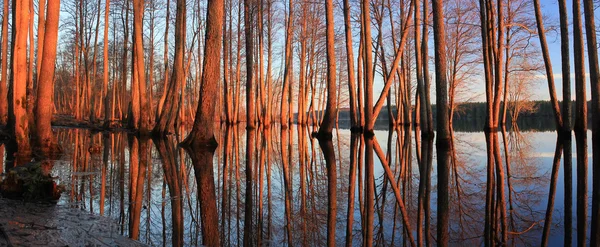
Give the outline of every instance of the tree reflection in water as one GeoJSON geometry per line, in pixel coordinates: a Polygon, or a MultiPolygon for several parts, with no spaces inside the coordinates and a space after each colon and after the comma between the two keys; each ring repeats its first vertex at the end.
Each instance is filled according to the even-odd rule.
{"type": "MultiPolygon", "coordinates": [[[[222,127],[216,137],[219,144],[216,148],[196,147],[180,148],[176,137],[149,140],[124,133],[96,133],[80,129],[56,129],[57,139],[65,151],[60,158],[52,160],[51,173],[67,189],[58,203],[115,219],[124,235],[152,245],[195,246],[274,246],[375,245],[432,246],[436,244],[437,212],[437,170],[432,165],[436,157],[432,138],[421,135],[419,128],[400,127],[385,131],[376,131],[374,136],[351,133],[347,130],[336,130],[331,140],[318,140],[311,137],[312,128],[301,127],[246,130],[241,126],[222,127]]],[[[560,156],[555,156],[554,151],[563,147],[559,139],[557,147],[550,143],[557,138],[553,132],[519,132],[517,128],[496,133],[503,161],[500,165],[507,172],[504,178],[506,199],[506,245],[539,245],[543,240],[551,245],[562,238],[566,225],[562,197],[564,182],[560,170],[560,156]]],[[[498,171],[495,166],[488,177],[485,133],[452,132],[448,189],[450,243],[458,245],[480,245],[485,241],[484,230],[489,229],[492,243],[502,244],[501,192],[498,187],[498,171]]],[[[5,170],[11,168],[16,159],[8,146],[2,146],[5,170]]]]}

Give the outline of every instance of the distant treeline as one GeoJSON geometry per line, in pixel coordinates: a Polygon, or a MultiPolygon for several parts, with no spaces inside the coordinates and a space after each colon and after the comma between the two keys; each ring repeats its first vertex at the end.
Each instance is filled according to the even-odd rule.
{"type": "MultiPolygon", "coordinates": [[[[458,105],[453,118],[453,126],[456,131],[465,131],[470,132],[481,131],[485,125],[486,107],[486,102],[472,102],[468,103],[462,103],[458,105]]],[[[550,131],[555,129],[552,107],[549,101],[533,101],[528,103],[534,104],[533,110],[520,113],[517,120],[517,124],[521,130],[527,130],[550,131]]],[[[339,117],[338,119],[340,128],[350,128],[350,116],[349,109],[341,108],[339,111],[339,117]]],[[[387,129],[389,120],[387,112],[387,107],[383,107],[375,125],[376,129],[387,129]]],[[[507,114],[507,125],[512,125],[511,108],[507,114]]],[[[437,122],[436,117],[436,105],[432,105],[434,124],[437,122]]],[[[392,105],[392,111],[396,116],[396,107],[392,105]]],[[[588,122],[591,121],[591,111],[588,115],[588,122]]],[[[571,118],[574,122],[574,110],[571,110],[573,114],[571,118]]],[[[572,109],[575,109],[575,103],[572,101],[572,109]]],[[[588,101],[588,110],[592,104],[588,101]]],[[[415,112],[413,108],[413,120],[415,112]]],[[[501,107],[501,114],[503,109],[501,107]]]]}

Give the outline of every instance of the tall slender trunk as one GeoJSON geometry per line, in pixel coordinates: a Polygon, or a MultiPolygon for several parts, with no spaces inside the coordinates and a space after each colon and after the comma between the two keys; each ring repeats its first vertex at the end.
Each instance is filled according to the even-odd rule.
{"type": "Polygon", "coordinates": [[[12,61],[12,69],[11,86],[8,93],[9,101],[8,124],[10,133],[15,137],[17,145],[17,149],[19,153],[23,154],[30,150],[29,141],[29,124],[27,112],[27,103],[26,96],[27,82],[27,36],[29,17],[29,0],[14,0],[13,11],[14,20],[13,24],[12,61]]]}
{"type": "Polygon", "coordinates": [[[548,48],[546,39],[545,30],[543,23],[541,9],[540,5],[539,0],[534,0],[534,4],[535,12],[538,34],[540,40],[540,44],[544,61],[546,74],[550,96],[552,108],[554,113],[556,128],[557,132],[563,128],[563,122],[558,102],[556,95],[556,91],[554,81],[554,76],[548,48]]]}
{"type": "Polygon", "coordinates": [[[330,136],[334,126],[337,113],[336,84],[336,66],[334,32],[334,26],[333,5],[332,0],[326,0],[326,21],[327,59],[327,103],[323,120],[318,133],[322,136],[330,136]]]}
{"type": "Polygon", "coordinates": [[[246,127],[251,129],[255,128],[255,117],[256,111],[255,107],[254,80],[254,32],[253,28],[254,22],[254,12],[255,4],[249,0],[244,0],[244,27],[245,39],[246,61],[246,127]]]}
{"type": "Polygon", "coordinates": [[[42,59],[42,54],[44,46],[44,38],[46,14],[46,0],[39,0],[38,3],[38,22],[37,39],[38,37],[37,44],[37,57],[36,66],[37,76],[36,80],[39,80],[40,73],[41,69],[42,59]]]}
{"type": "Polygon", "coordinates": [[[282,127],[287,127],[289,123],[290,113],[291,110],[289,106],[289,85],[292,84],[293,76],[293,55],[292,46],[294,30],[293,28],[294,26],[294,7],[293,0],[289,0],[289,6],[287,18],[287,23],[285,40],[285,55],[284,76],[282,89],[281,96],[281,106],[280,119],[282,127]]]}
{"type": "MultiPolygon", "coordinates": [[[[591,92],[592,132],[592,140],[593,146],[592,157],[600,157],[600,72],[598,54],[598,50],[596,34],[594,1],[590,0],[584,0],[584,7],[585,25],[588,53],[588,62],[590,78],[591,92]]],[[[590,246],[596,246],[600,244],[600,163],[600,159],[593,159],[593,181],[592,204],[592,212],[591,237],[590,246]]]]}
{"type": "Polygon", "coordinates": [[[356,88],[354,69],[354,60],[353,41],[352,37],[351,14],[350,6],[348,0],[344,0],[343,2],[344,22],[344,26],[346,42],[346,56],[348,79],[349,96],[350,112],[351,124],[351,128],[356,130],[359,125],[357,117],[356,92],[356,88]]]}
{"type": "Polygon", "coordinates": [[[587,225],[588,189],[588,168],[587,125],[588,121],[587,110],[587,101],[585,77],[584,45],[583,40],[583,32],[581,14],[581,0],[574,0],[572,9],[573,13],[573,45],[575,82],[576,100],[574,129],[576,141],[577,165],[577,239],[579,246],[584,246],[587,241],[587,225]]]}
{"type": "Polygon", "coordinates": [[[1,58],[0,85],[0,125],[7,125],[8,109],[8,97],[7,93],[8,73],[8,27],[9,5],[9,0],[4,0],[3,3],[2,29],[1,52],[2,60],[1,58]]]}
{"type": "Polygon", "coordinates": [[[193,128],[189,135],[184,142],[187,144],[217,144],[214,136],[215,114],[216,107],[214,103],[218,94],[218,85],[221,77],[220,70],[221,57],[224,8],[224,0],[211,0],[208,5],[206,18],[207,22],[206,26],[207,30],[205,36],[204,61],[201,86],[200,87],[199,97],[202,101],[198,105],[193,128]]]}
{"type": "Polygon", "coordinates": [[[140,115],[137,119],[139,121],[137,125],[141,134],[148,134],[151,129],[151,121],[149,112],[151,112],[151,103],[147,96],[147,87],[145,66],[144,57],[143,30],[143,18],[145,6],[144,4],[144,0],[134,0],[134,41],[135,39],[134,48],[134,71],[139,93],[139,102],[135,102],[134,105],[139,104],[140,115]]]}
{"type": "MultiPolygon", "coordinates": [[[[109,42],[108,38],[109,24],[110,4],[110,0],[105,0],[105,6],[104,27],[103,50],[103,96],[104,104],[103,102],[104,108],[104,126],[109,127],[111,122],[114,117],[109,107],[110,97],[108,91],[109,69],[109,56],[108,52],[109,42]]],[[[112,91],[114,92],[115,86],[113,83],[112,91]]],[[[113,100],[113,107],[115,102],[113,100]]]]}
{"type": "Polygon", "coordinates": [[[562,100],[563,122],[562,137],[564,144],[563,148],[564,156],[564,168],[565,218],[565,231],[564,246],[571,246],[572,242],[572,200],[573,196],[572,185],[572,147],[571,124],[571,93],[570,70],[569,41],[567,6],[565,0],[559,0],[560,25],[561,35],[561,57],[563,101],[562,100]]]}
{"type": "Polygon", "coordinates": [[[48,14],[45,21],[46,30],[44,34],[44,46],[39,74],[38,89],[36,101],[36,113],[35,117],[36,125],[36,130],[38,145],[43,149],[49,148],[54,144],[54,140],[51,125],[52,115],[54,107],[54,76],[56,57],[56,52],[58,29],[60,10],[60,0],[48,1],[48,14]]]}
{"type": "Polygon", "coordinates": [[[158,122],[158,117],[160,117],[167,94],[169,85],[169,75],[168,70],[169,72],[168,49],[168,38],[170,19],[170,0],[167,0],[165,28],[164,39],[163,49],[164,51],[163,55],[164,71],[163,89],[162,94],[157,106],[156,118],[156,122],[158,122]]]}
{"type": "Polygon", "coordinates": [[[448,100],[447,87],[448,87],[446,65],[447,67],[446,55],[445,30],[442,0],[433,0],[432,4],[433,8],[433,23],[435,52],[436,86],[437,124],[437,137],[436,141],[437,157],[438,185],[437,214],[437,238],[439,246],[448,246],[449,238],[449,178],[450,156],[450,128],[448,116],[449,106],[447,100],[448,100]]]}
{"type": "Polygon", "coordinates": [[[153,131],[155,135],[165,135],[173,131],[175,120],[180,109],[179,106],[179,101],[181,100],[180,93],[182,89],[182,82],[185,77],[184,58],[186,35],[186,1],[182,0],[177,0],[175,30],[175,53],[172,73],[170,77],[167,94],[160,114],[153,131]]]}

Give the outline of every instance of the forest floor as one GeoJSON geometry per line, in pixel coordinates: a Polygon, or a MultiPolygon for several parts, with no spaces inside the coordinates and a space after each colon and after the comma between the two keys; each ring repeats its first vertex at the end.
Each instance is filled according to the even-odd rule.
{"type": "Polygon", "coordinates": [[[0,246],[145,246],[134,240],[132,240],[120,234],[120,230],[118,224],[111,219],[105,217],[93,215],[76,208],[72,208],[67,205],[59,205],[52,203],[33,203],[0,198],[0,246]]]}

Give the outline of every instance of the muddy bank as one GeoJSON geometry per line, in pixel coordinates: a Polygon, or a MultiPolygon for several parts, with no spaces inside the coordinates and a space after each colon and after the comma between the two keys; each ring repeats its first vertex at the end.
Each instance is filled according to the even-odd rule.
{"type": "Polygon", "coordinates": [[[58,205],[50,203],[32,203],[0,198],[0,246],[146,246],[120,234],[120,229],[117,223],[108,218],[94,215],[81,211],[80,209],[72,208],[66,205],[58,205]]]}

